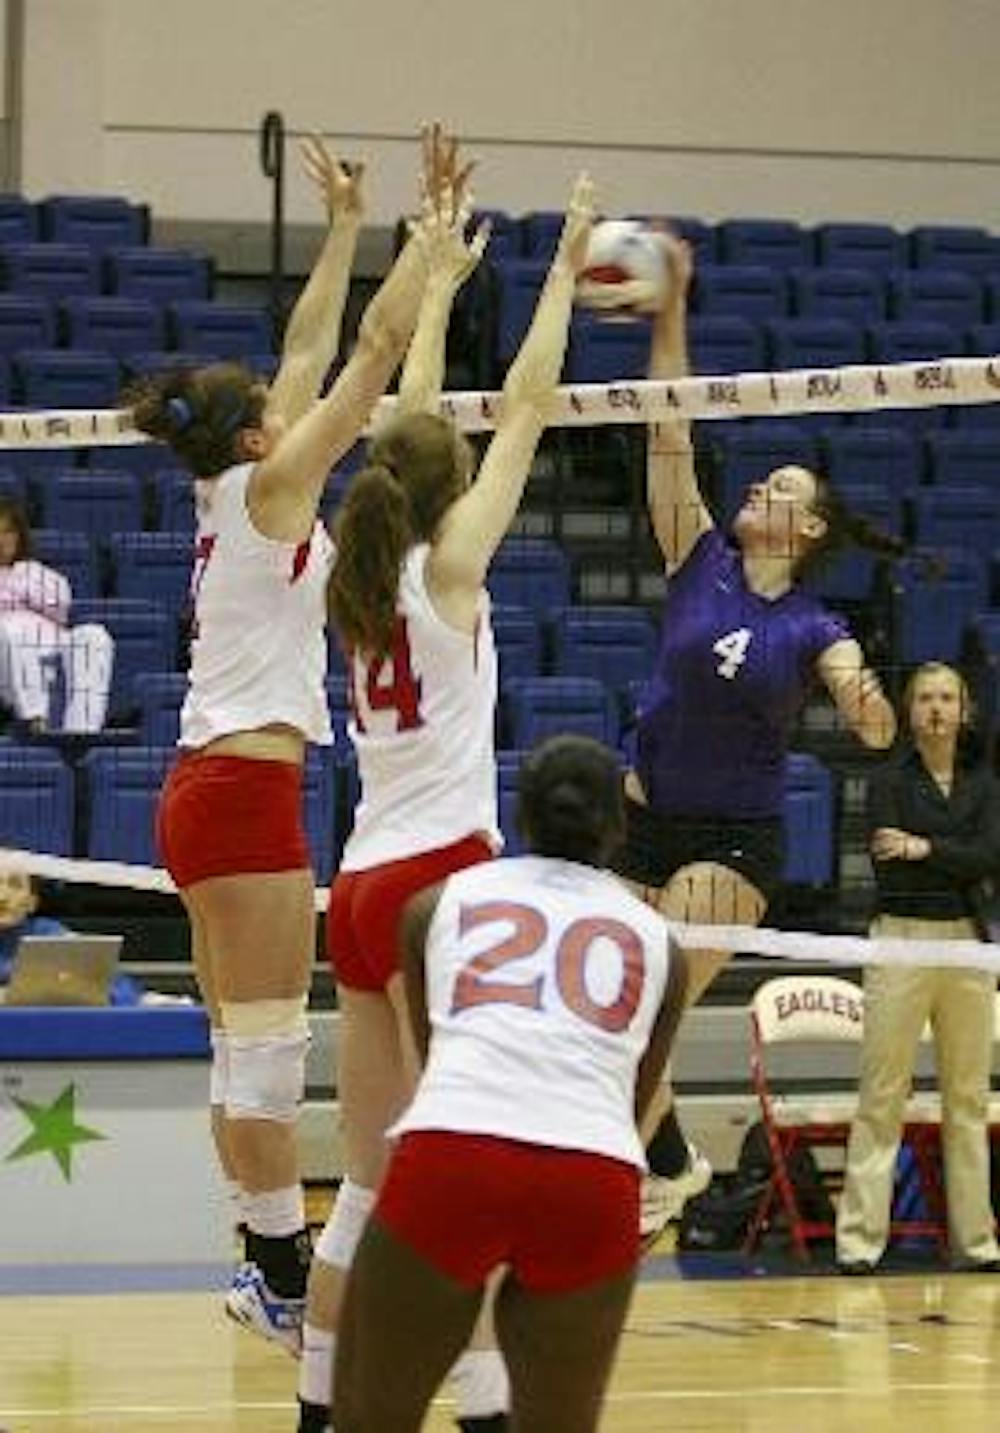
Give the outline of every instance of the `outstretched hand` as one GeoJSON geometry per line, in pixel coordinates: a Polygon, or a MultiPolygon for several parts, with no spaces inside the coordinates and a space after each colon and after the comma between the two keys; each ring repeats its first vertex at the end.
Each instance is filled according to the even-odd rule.
{"type": "Polygon", "coordinates": [[[469,180],[475,165],[474,160],[462,163],[457,137],[446,132],[440,122],[435,121],[421,129],[422,153],[422,170],[420,184],[421,206],[428,200],[438,210],[446,204],[450,207],[449,221],[454,223],[460,210],[467,205],[469,180]]]}
{"type": "Polygon", "coordinates": [[[333,223],[338,216],[361,218],[364,212],[363,187],[364,164],[360,162],[347,166],[336,158],[318,135],[310,135],[300,143],[300,154],[305,173],[321,192],[326,205],[329,222],[333,223]]]}
{"type": "Polygon", "coordinates": [[[471,211],[471,194],[467,195],[465,203],[456,208],[450,187],[445,185],[440,192],[437,206],[426,193],[422,203],[420,219],[412,226],[412,231],[426,258],[429,277],[442,279],[455,291],[466,281],[481,260],[491,233],[490,221],[482,222],[469,240],[465,237],[471,211]]]}
{"type": "Polygon", "coordinates": [[[557,258],[567,263],[575,274],[579,274],[585,266],[589,240],[595,217],[595,204],[596,192],[594,184],[586,172],[582,172],[576,179],[571,195],[557,251],[557,258]]]}

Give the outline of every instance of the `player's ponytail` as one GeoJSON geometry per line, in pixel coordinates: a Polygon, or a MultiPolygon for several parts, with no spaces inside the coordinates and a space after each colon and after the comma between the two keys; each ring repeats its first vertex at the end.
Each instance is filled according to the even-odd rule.
{"type": "Polygon", "coordinates": [[[620,771],[616,758],[607,748],[588,738],[566,735],[548,739],[526,757],[519,774],[517,823],[530,850],[539,855],[602,867],[624,837],[624,817],[620,771]]]}
{"type": "Polygon", "coordinates": [[[890,559],[903,556],[908,550],[908,544],[897,536],[886,532],[855,511],[849,508],[825,474],[812,469],[816,487],[812,510],[825,521],[825,532],[800,558],[797,569],[799,576],[808,573],[823,561],[848,547],[858,547],[890,559]]]}
{"type": "Polygon", "coordinates": [[[345,648],[359,650],[373,657],[384,657],[391,647],[401,564],[415,537],[409,499],[398,477],[386,464],[374,463],[354,476],[334,524],[336,558],[328,589],[328,600],[331,619],[345,648]]]}
{"type": "Polygon", "coordinates": [[[130,410],[134,426],[149,436],[168,445],[182,463],[196,478],[214,477],[241,460],[239,436],[242,429],[261,426],[266,397],[264,383],[242,364],[226,361],[197,368],[176,368],[136,380],[122,391],[121,404],[130,410]]]}

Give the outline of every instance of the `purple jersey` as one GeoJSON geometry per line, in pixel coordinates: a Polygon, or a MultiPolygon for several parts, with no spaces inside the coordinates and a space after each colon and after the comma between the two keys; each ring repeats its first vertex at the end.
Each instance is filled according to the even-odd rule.
{"type": "Polygon", "coordinates": [[[651,807],[664,814],[750,819],[779,816],[782,808],[784,760],[790,736],[806,698],[818,656],[833,643],[851,636],[845,625],[811,597],[795,589],[772,601],[747,589],[740,554],[714,529],[703,534],[669,582],[656,667],[641,700],[637,726],[637,769],[651,807]]]}

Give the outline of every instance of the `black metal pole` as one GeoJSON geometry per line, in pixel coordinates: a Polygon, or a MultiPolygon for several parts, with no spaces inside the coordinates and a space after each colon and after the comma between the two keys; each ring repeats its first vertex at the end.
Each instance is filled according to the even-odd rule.
{"type": "Polygon", "coordinates": [[[269,304],[275,348],[280,347],[285,321],[284,284],[284,180],[285,126],[281,112],[270,111],[265,114],[260,126],[260,161],[264,176],[272,180],[272,208],[270,242],[269,304]]]}

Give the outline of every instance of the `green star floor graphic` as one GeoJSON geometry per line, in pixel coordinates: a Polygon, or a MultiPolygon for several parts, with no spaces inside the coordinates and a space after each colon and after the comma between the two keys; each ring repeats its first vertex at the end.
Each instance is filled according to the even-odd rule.
{"type": "Polygon", "coordinates": [[[69,1083],[50,1105],[41,1105],[26,1099],[11,1096],[13,1103],[20,1109],[32,1126],[32,1133],[5,1157],[5,1162],[12,1162],[48,1152],[56,1161],[66,1181],[71,1181],[73,1150],[76,1145],[107,1138],[103,1134],[77,1123],[75,1116],[75,1084],[69,1083]]]}

